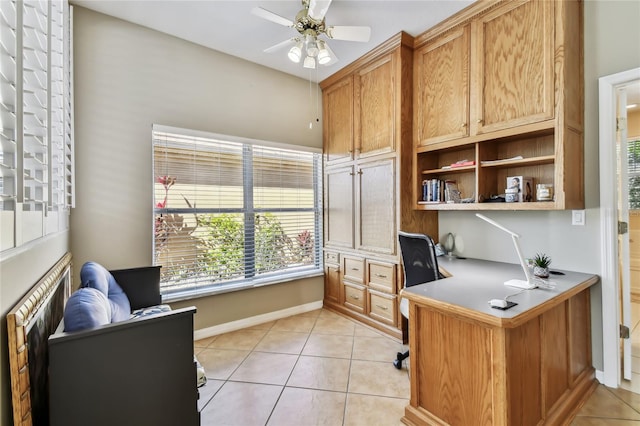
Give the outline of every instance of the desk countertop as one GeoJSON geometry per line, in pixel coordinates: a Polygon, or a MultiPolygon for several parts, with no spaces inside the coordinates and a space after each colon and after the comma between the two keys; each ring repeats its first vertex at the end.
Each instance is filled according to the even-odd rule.
{"type": "Polygon", "coordinates": [[[492,325],[496,325],[507,328],[516,327],[545,311],[561,303],[599,281],[598,275],[559,270],[565,275],[550,275],[548,281],[553,288],[540,288],[525,290],[503,285],[508,279],[525,279],[521,265],[475,259],[460,259],[441,256],[438,260],[439,267],[449,277],[428,283],[412,286],[402,290],[402,295],[411,301],[443,311],[461,315],[492,325]],[[506,310],[492,308],[488,302],[492,299],[501,299],[513,294],[508,300],[518,304],[506,310]]]}

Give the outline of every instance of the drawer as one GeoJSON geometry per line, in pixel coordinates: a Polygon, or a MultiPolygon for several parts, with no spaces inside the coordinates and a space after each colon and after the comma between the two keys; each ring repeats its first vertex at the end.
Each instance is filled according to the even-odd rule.
{"type": "Polygon", "coordinates": [[[396,292],[396,265],[394,264],[374,261],[367,261],[368,275],[368,284],[371,288],[388,293],[395,294],[396,292]]]}
{"type": "Polygon", "coordinates": [[[339,265],[340,263],[340,258],[339,253],[335,252],[325,252],[325,264],[335,265],[339,265]]]}
{"type": "Polygon", "coordinates": [[[343,278],[360,284],[364,284],[364,265],[365,263],[363,258],[343,255],[342,257],[343,269],[342,274],[343,278]]]}
{"type": "Polygon", "coordinates": [[[365,299],[365,288],[361,286],[355,285],[348,283],[344,283],[344,287],[345,297],[344,302],[345,306],[351,309],[359,312],[364,313],[365,299]]]}
{"type": "Polygon", "coordinates": [[[369,305],[370,307],[369,316],[378,321],[394,326],[396,326],[397,312],[397,297],[389,294],[378,292],[374,290],[369,290],[369,305]]]}

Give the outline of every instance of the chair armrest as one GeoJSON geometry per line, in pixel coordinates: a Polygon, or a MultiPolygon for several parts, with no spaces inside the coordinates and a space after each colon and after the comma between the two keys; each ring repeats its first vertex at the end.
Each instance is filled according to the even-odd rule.
{"type": "Polygon", "coordinates": [[[144,308],[161,304],[160,285],[160,266],[151,266],[149,267],[144,267],[116,270],[109,271],[128,297],[132,311],[136,309],[144,308]]]}

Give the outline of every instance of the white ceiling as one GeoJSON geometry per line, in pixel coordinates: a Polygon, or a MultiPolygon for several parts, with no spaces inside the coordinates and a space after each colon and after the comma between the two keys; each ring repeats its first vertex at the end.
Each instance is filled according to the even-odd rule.
{"type": "Polygon", "coordinates": [[[261,7],[292,20],[302,7],[300,0],[103,0],[70,0],[71,4],[81,6],[165,33],[274,69],[312,81],[321,81],[355,60],[402,30],[414,36],[419,34],[472,3],[472,0],[348,0],[333,0],[325,17],[327,26],[350,25],[371,27],[371,40],[367,43],[330,40],[329,44],[339,61],[329,66],[321,66],[316,70],[304,69],[301,63],[295,64],[288,60],[286,48],[273,53],[263,53],[265,49],[299,34],[296,30],[265,20],[251,14],[251,8],[261,7]]]}

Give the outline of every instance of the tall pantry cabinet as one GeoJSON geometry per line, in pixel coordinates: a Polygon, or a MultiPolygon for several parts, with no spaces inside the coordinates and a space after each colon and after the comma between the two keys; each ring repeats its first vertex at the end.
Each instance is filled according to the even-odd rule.
{"type": "Polygon", "coordinates": [[[437,238],[437,212],[414,211],[415,201],[412,194],[413,152],[412,148],[413,40],[407,33],[400,33],[361,58],[320,83],[323,92],[324,198],[325,296],[323,305],[397,338],[402,338],[405,327],[398,309],[398,293],[402,285],[402,271],[397,236],[397,230],[425,233],[437,238]]]}

